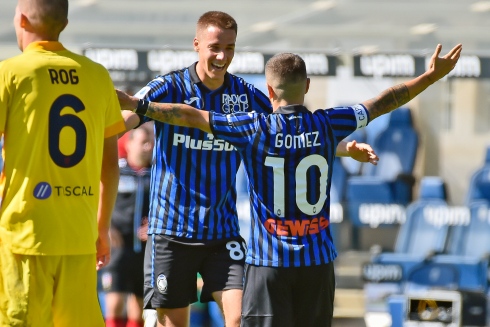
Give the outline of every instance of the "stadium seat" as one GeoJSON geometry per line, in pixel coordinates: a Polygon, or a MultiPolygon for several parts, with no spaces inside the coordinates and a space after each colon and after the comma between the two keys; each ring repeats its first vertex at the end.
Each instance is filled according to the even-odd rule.
{"type": "MultiPolygon", "coordinates": [[[[335,161],[333,167],[332,178],[330,192],[330,211],[331,231],[334,236],[334,242],[337,248],[341,249],[340,238],[341,228],[340,224],[344,221],[345,193],[347,181],[350,176],[359,175],[362,163],[359,162],[349,157],[335,157],[335,161]]],[[[359,129],[343,140],[346,141],[356,140],[358,143],[362,143],[366,142],[367,136],[365,129],[359,129]]]]}
{"type": "MultiPolygon", "coordinates": [[[[393,205],[406,206],[412,201],[412,190],[415,180],[413,172],[418,146],[418,135],[413,126],[411,111],[407,108],[399,108],[391,113],[386,129],[379,133],[372,145],[380,158],[377,166],[363,164],[361,176],[353,176],[348,179],[346,193],[348,214],[354,225],[359,226],[371,225],[360,211],[363,205],[381,205],[388,206],[393,205]]],[[[384,223],[392,224],[389,218],[384,223]]]]}
{"type": "Polygon", "coordinates": [[[490,252],[490,205],[488,201],[484,200],[475,200],[468,205],[470,221],[459,219],[455,217],[450,233],[446,253],[435,256],[431,258],[431,263],[452,265],[458,271],[459,277],[457,285],[458,289],[488,292],[488,280],[487,271],[490,266],[489,258],[490,252]]]}
{"type": "Polygon", "coordinates": [[[490,145],[486,150],[485,160],[483,166],[476,171],[472,176],[469,185],[468,196],[467,194],[466,203],[468,204],[475,200],[482,199],[490,201],[490,145]]]}
{"type": "Polygon", "coordinates": [[[370,263],[365,263],[362,268],[362,276],[364,280],[364,291],[366,299],[366,312],[386,311],[388,307],[387,299],[394,294],[401,294],[408,277],[413,268],[420,266],[424,261],[428,260],[436,253],[442,252],[446,243],[449,228],[447,224],[439,224],[437,218],[448,209],[446,183],[439,177],[423,177],[420,183],[419,198],[408,205],[406,212],[406,222],[399,228],[393,252],[373,253],[370,263]]]}
{"type": "Polygon", "coordinates": [[[442,288],[450,290],[456,289],[459,278],[458,270],[453,265],[441,263],[432,263],[428,264],[421,264],[413,268],[407,276],[407,282],[405,286],[405,292],[412,288],[417,288],[421,286],[432,288],[442,288]]]}
{"type": "MultiPolygon", "coordinates": [[[[400,282],[406,279],[412,268],[424,261],[430,259],[434,254],[443,252],[447,239],[449,228],[449,224],[441,223],[439,218],[446,213],[448,208],[447,201],[446,183],[439,177],[425,177],[421,179],[420,187],[419,198],[407,207],[406,216],[406,221],[399,229],[394,249],[394,252],[382,253],[375,255],[372,259],[372,263],[384,266],[396,265],[402,270],[395,282],[400,282]]],[[[369,280],[369,276],[365,276],[365,280],[369,280]]]]}

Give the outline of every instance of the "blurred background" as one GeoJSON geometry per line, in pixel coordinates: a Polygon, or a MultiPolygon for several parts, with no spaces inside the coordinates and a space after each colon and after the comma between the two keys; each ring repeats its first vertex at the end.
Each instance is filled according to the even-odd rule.
{"type": "MultiPolygon", "coordinates": [[[[425,183],[450,208],[442,214],[425,214],[425,218],[449,226],[438,251],[447,253],[455,246],[453,226],[459,225],[456,211],[466,207],[468,218],[475,192],[485,198],[485,190],[475,190],[475,173],[490,160],[487,148],[490,142],[490,1],[456,0],[333,0],[319,1],[297,0],[200,1],[134,0],[70,0],[69,25],[62,34],[61,41],[72,51],[82,53],[103,64],[110,70],[116,86],[136,92],[155,76],[190,64],[198,58],[192,49],[196,21],[204,11],[217,10],[228,12],[238,21],[238,33],[235,60],[229,70],[264,90],[263,65],[271,55],[283,51],[300,53],[305,59],[312,82],[305,104],[311,109],[354,104],[373,97],[389,86],[405,81],[423,72],[437,44],[443,44],[443,55],[459,42],[463,44],[462,56],[452,75],[440,81],[409,103],[395,116],[385,115],[353,138],[372,144],[380,156],[380,168],[376,169],[347,160],[339,160],[335,168],[335,178],[331,200],[335,236],[340,255],[337,262],[338,288],[336,303],[337,323],[352,326],[387,326],[393,323],[389,318],[365,318],[372,312],[389,312],[389,293],[403,294],[402,288],[410,269],[398,262],[392,266],[403,267],[403,277],[395,283],[384,283],[382,287],[394,286],[390,291],[373,291],[369,288],[364,264],[376,262],[376,256],[383,252],[399,252],[400,235],[410,218],[414,210],[406,210],[420,199],[425,183]],[[369,307],[371,291],[377,294],[381,306],[369,307]],[[429,178],[436,177],[440,184],[429,178]]],[[[0,60],[19,54],[12,22],[16,0],[1,0],[0,5],[0,60]]],[[[239,209],[245,236],[248,232],[246,195],[239,209]]],[[[484,281],[473,288],[487,293],[486,263],[479,262],[484,281]]],[[[429,249],[417,240],[419,254],[429,249]]],[[[484,254],[490,251],[487,240],[481,247],[484,254]]],[[[486,174],[478,187],[483,187],[490,174],[486,174]]]]}

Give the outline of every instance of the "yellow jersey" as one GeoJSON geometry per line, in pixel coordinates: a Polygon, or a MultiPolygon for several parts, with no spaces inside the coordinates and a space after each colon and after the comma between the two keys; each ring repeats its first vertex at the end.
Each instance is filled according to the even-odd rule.
{"type": "Polygon", "coordinates": [[[97,227],[97,214],[104,138],[113,136],[125,130],[118,100],[109,74],[105,68],[85,57],[69,51],[59,42],[43,41],[32,43],[18,56],[0,62],[0,131],[4,136],[4,166],[0,181],[0,189],[2,196],[0,223],[0,240],[15,253],[31,255],[59,255],[88,254],[96,252],[97,227]]]}

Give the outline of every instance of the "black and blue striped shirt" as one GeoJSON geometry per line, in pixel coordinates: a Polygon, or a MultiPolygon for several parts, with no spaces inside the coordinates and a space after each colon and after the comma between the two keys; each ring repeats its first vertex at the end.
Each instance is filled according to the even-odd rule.
{"type": "MultiPolygon", "coordinates": [[[[236,192],[235,185],[236,175],[240,162],[240,157],[232,145],[198,129],[174,126],[155,121],[155,142],[151,175],[149,226],[148,234],[161,234],[184,239],[190,242],[199,241],[211,241],[239,236],[239,227],[236,209],[236,192]]],[[[187,68],[156,77],[137,93],[136,97],[145,98],[154,102],[177,103],[185,103],[199,109],[216,111],[223,114],[249,112],[253,109],[259,112],[272,112],[269,98],[252,85],[247,83],[240,77],[227,73],[223,85],[215,90],[209,90],[199,78],[194,64],[187,68]]]]}
{"type": "Polygon", "coordinates": [[[336,147],[340,141],[357,129],[366,126],[368,121],[368,113],[361,104],[351,107],[341,107],[311,112],[303,106],[284,106],[269,115],[254,113],[238,113],[226,115],[211,113],[211,127],[214,135],[234,145],[241,154],[249,181],[252,224],[246,262],[253,265],[279,267],[294,267],[320,265],[330,262],[337,256],[329,225],[330,200],[329,195],[336,147]]]}

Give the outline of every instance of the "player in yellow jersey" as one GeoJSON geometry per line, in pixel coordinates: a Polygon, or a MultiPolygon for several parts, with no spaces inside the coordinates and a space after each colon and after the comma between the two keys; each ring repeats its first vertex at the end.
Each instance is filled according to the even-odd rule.
{"type": "Polygon", "coordinates": [[[100,65],[67,50],[58,41],[59,35],[67,24],[68,0],[18,0],[14,20],[18,44],[23,53],[0,63],[0,131],[4,136],[4,167],[1,177],[2,204],[0,214],[0,326],[91,326],[105,326],[98,302],[96,287],[96,268],[107,264],[110,256],[108,231],[118,185],[117,134],[125,130],[113,84],[107,71],[100,65]]]}

